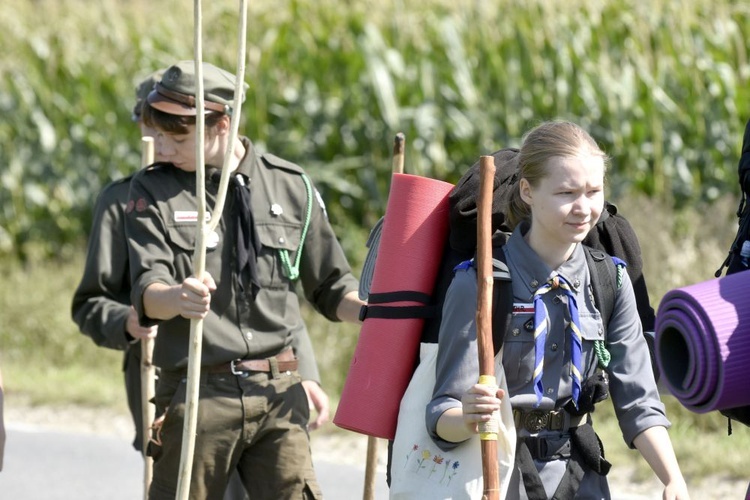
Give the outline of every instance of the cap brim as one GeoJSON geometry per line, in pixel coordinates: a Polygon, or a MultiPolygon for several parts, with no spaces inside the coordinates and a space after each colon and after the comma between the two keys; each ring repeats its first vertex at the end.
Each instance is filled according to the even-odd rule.
{"type": "MultiPolygon", "coordinates": [[[[173,115],[184,116],[196,116],[196,108],[173,100],[161,94],[155,90],[148,94],[147,100],[150,106],[162,112],[173,115]]],[[[204,108],[205,113],[211,112],[210,109],[204,108]]]]}

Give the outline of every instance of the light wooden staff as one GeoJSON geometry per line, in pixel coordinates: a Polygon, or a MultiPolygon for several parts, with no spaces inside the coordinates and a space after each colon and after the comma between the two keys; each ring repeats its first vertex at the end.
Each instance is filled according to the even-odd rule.
{"type": "MultiPolygon", "coordinates": [[[[375,474],[377,466],[378,448],[378,441],[376,437],[368,435],[366,462],[365,478],[363,500],[374,500],[375,496],[375,474]]],[[[392,173],[403,173],[404,169],[404,159],[405,137],[403,133],[399,132],[394,139],[392,162],[392,173]]]]}
{"type": "MultiPolygon", "coordinates": [[[[148,499],[148,494],[152,478],[153,459],[147,453],[150,436],[151,425],[155,417],[155,408],[151,401],[154,396],[155,388],[155,368],[153,364],[153,356],[154,340],[150,338],[142,338],[140,342],[141,356],[140,374],[141,378],[141,401],[142,451],[144,459],[144,499],[148,499]]],[[[154,163],[154,142],[153,137],[143,137],[141,141],[141,167],[145,167],[154,163]]]]}
{"type": "MultiPolygon", "coordinates": [[[[476,319],[479,366],[479,383],[497,387],[497,383],[494,371],[494,351],[492,333],[492,305],[493,285],[492,262],[492,214],[493,188],[495,169],[493,156],[481,156],[480,161],[480,190],[477,203],[477,268],[478,290],[476,319]]],[[[499,423],[494,416],[489,422],[481,423],[479,429],[481,444],[483,479],[484,479],[483,500],[498,500],[500,495],[499,468],[497,453],[499,423]]]]}
{"type": "MultiPolygon", "coordinates": [[[[233,156],[244,89],[243,87],[245,67],[247,19],[247,4],[245,0],[240,0],[240,14],[238,66],[235,76],[235,90],[229,138],[212,218],[209,225],[205,223],[206,209],[204,157],[205,122],[204,109],[204,93],[201,27],[202,23],[201,0],[194,0],[194,43],[196,86],[196,178],[197,224],[193,269],[194,276],[202,281],[205,273],[206,255],[205,240],[208,233],[217,227],[223,210],[231,170],[229,166],[233,156]]],[[[177,500],[187,500],[189,496],[197,423],[200,371],[202,352],[203,319],[191,320],[185,411],[177,494],[177,500]]]]}

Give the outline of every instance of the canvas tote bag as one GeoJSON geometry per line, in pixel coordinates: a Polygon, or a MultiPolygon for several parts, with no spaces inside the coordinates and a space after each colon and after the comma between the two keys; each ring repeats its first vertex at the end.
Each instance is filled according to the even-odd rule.
{"type": "MultiPolygon", "coordinates": [[[[481,449],[479,436],[475,435],[448,452],[441,451],[434,443],[428,434],[425,424],[425,408],[431,399],[435,381],[435,371],[438,347],[437,343],[420,343],[420,362],[401,401],[391,461],[391,477],[390,500],[482,499],[483,489],[481,449]]],[[[500,412],[498,442],[498,459],[500,466],[501,498],[505,498],[515,459],[516,436],[512,410],[509,404],[502,404],[500,412]]],[[[499,355],[496,359],[495,371],[499,387],[508,393],[499,355]]]]}

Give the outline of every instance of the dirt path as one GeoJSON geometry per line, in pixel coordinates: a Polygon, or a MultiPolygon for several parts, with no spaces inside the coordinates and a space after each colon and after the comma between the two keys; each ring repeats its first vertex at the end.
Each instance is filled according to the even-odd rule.
{"type": "MultiPolygon", "coordinates": [[[[42,428],[73,432],[81,432],[114,436],[129,440],[133,437],[132,424],[128,414],[108,409],[96,409],[72,406],[60,407],[32,407],[15,403],[10,397],[6,402],[5,411],[5,419],[8,424],[20,424],[42,428]]],[[[367,443],[367,436],[340,430],[329,423],[322,429],[311,434],[313,455],[331,462],[358,467],[364,472],[367,443]]],[[[635,480],[632,472],[619,469],[609,475],[614,500],[661,500],[661,484],[655,479],[646,482],[635,480]]],[[[732,481],[721,478],[710,478],[697,482],[689,482],[691,496],[692,500],[740,500],[744,498],[747,487],[747,481],[732,481]]],[[[378,440],[379,448],[377,473],[380,479],[385,473],[387,453],[385,440],[378,440]]]]}

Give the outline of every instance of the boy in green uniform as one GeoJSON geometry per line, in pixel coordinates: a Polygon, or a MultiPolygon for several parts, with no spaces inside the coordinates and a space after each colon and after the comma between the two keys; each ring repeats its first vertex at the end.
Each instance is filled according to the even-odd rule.
{"type": "Polygon", "coordinates": [[[150,499],[174,498],[180,461],[190,319],[203,319],[200,402],[191,486],[191,498],[220,498],[231,471],[237,468],[251,499],[317,497],[321,496],[312,467],[307,428],[309,409],[292,346],[292,339],[305,330],[295,286],[299,279],[309,302],[329,320],[357,322],[361,302],[356,295],[358,286],[329,222],[321,198],[301,167],[270,154],[260,154],[245,136],[235,139],[229,164],[232,176],[224,212],[212,213],[228,143],[235,84],[235,76],[210,64],[204,64],[206,194],[208,217],[221,217],[215,232],[207,237],[206,272],[201,282],[191,275],[197,218],[195,175],[195,66],[191,60],[171,65],[149,96],[143,110],[145,124],[156,128],[156,153],[162,161],[137,173],[131,181],[126,220],[133,288],[131,298],[142,325],[160,325],[153,360],[162,369],[156,393],[157,413],[166,415],[156,440],[162,445],[156,450],[150,499]]]}
{"type": "MultiPolygon", "coordinates": [[[[156,326],[140,327],[135,311],[130,304],[130,281],[127,248],[124,225],[124,211],[128,196],[130,175],[111,183],[104,187],[97,198],[92,229],[89,239],[85,269],[80,282],[74,294],[71,309],[72,316],[82,333],[90,337],[99,346],[124,351],[123,367],[128,405],[135,425],[135,439],[132,446],[141,452],[143,443],[140,376],[141,350],[139,339],[156,335],[156,326]]],[[[163,71],[157,71],[146,78],[136,87],[136,103],[133,109],[132,119],[141,127],[142,136],[149,136],[153,133],[145,127],[140,118],[141,105],[163,71]]]]}

